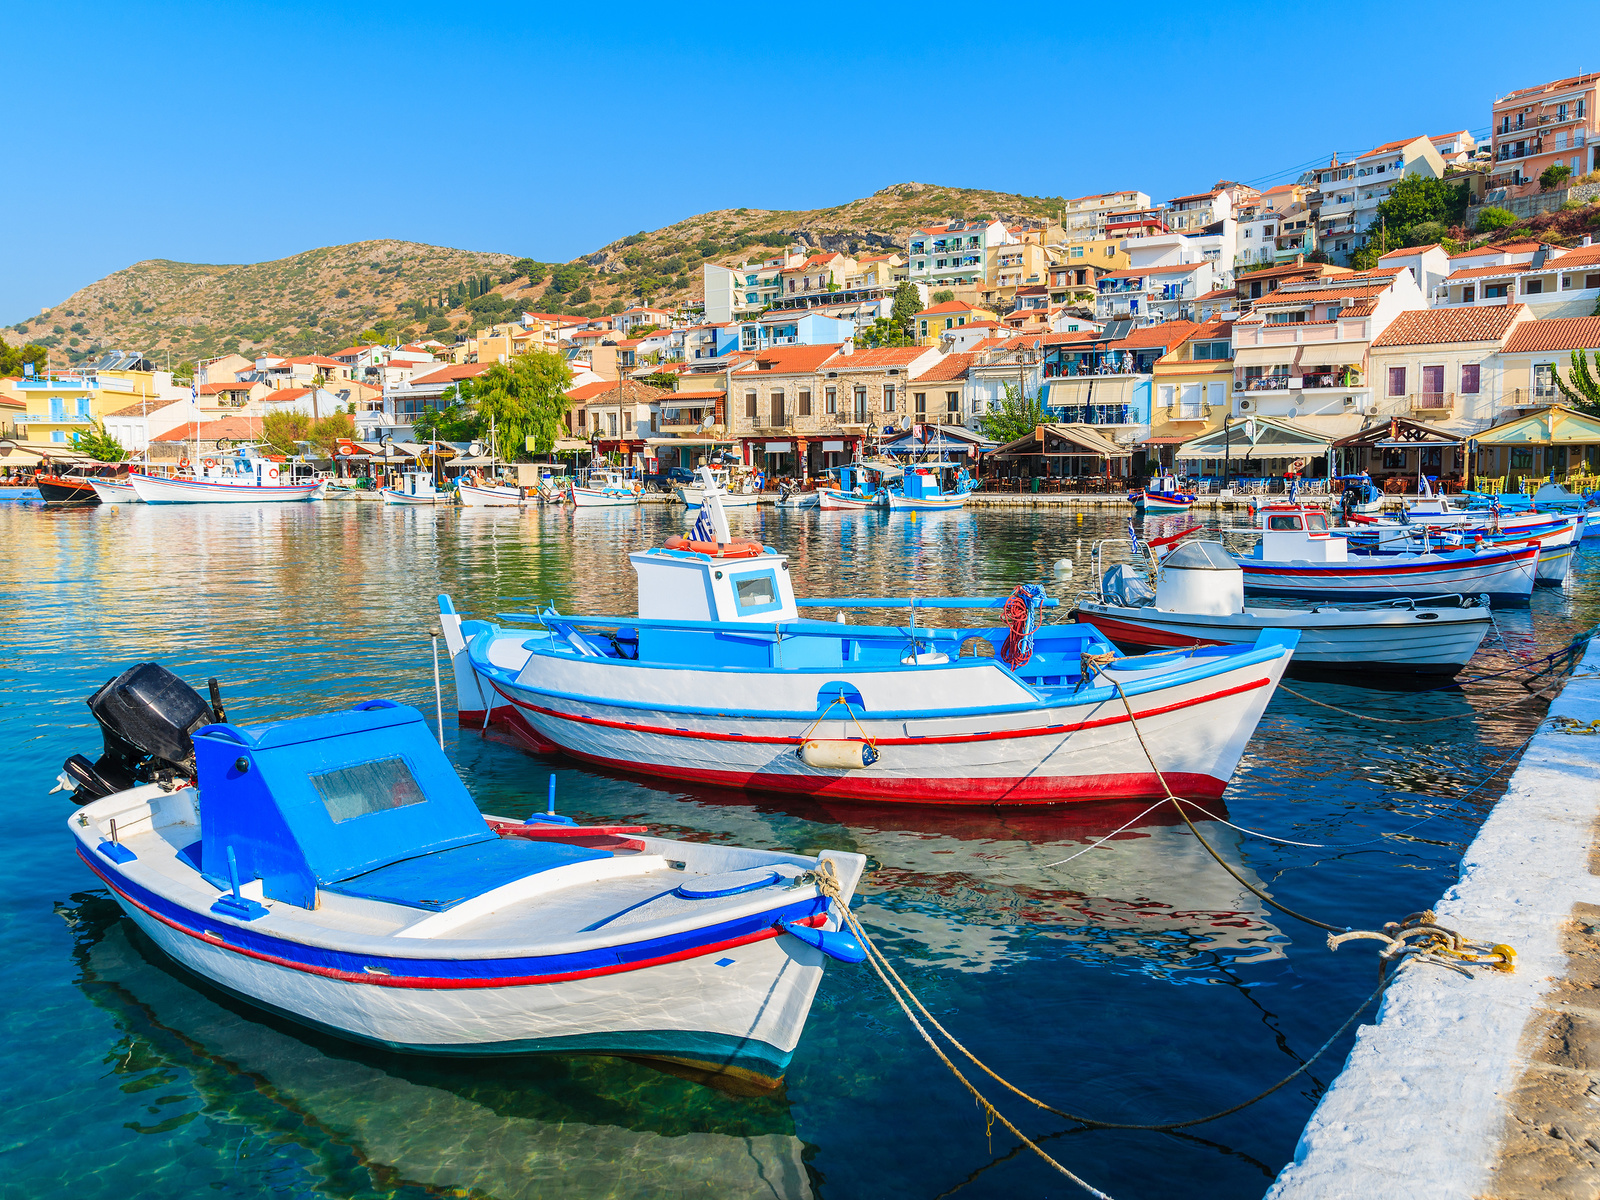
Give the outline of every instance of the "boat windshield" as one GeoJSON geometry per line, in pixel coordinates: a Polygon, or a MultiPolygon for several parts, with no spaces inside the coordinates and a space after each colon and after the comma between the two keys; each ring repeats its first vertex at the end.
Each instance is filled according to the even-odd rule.
{"type": "Polygon", "coordinates": [[[339,823],[372,813],[422,803],[426,797],[403,759],[394,757],[309,776],[331,820],[339,823]]]}
{"type": "Polygon", "coordinates": [[[1324,530],[1328,529],[1328,524],[1326,516],[1320,513],[1314,513],[1306,515],[1307,528],[1311,530],[1324,530]]]}

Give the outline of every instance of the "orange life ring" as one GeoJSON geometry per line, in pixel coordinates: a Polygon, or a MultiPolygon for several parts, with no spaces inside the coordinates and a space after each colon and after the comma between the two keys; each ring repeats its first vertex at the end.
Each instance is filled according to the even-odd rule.
{"type": "Polygon", "coordinates": [[[757,543],[745,542],[733,542],[722,544],[690,540],[675,534],[663,543],[664,548],[699,553],[718,558],[744,558],[758,556],[765,553],[764,547],[757,543]]]}
{"type": "Polygon", "coordinates": [[[271,479],[277,479],[279,476],[279,471],[277,467],[269,467],[266,472],[267,477],[271,479]]]}
{"type": "Polygon", "coordinates": [[[186,457],[179,460],[178,466],[180,470],[186,470],[190,469],[190,462],[186,457]]]}
{"type": "Polygon", "coordinates": [[[208,458],[203,461],[203,467],[209,469],[217,466],[217,460],[213,458],[208,458]]]}

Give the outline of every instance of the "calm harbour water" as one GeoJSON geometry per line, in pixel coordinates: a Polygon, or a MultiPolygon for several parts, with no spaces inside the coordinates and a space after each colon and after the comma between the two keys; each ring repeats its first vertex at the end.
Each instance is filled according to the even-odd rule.
{"type": "MultiPolygon", "coordinates": [[[[636,1196],[1001,1197],[1082,1194],[983,1118],[862,967],[831,966],[781,1093],[737,1098],[629,1061],[574,1057],[455,1064],[365,1051],[264,1017],[164,965],[75,859],[64,825],[72,805],[47,792],[67,755],[100,747],[83,698],[128,663],[155,658],[197,685],[219,676],[232,720],[248,724],[389,695],[433,711],[429,627],[438,591],[477,617],[552,599],[567,613],[631,613],[635,587],[624,553],[684,529],[682,510],[427,510],[326,502],[261,512],[208,506],[60,511],[0,504],[0,603],[8,650],[0,664],[0,764],[12,784],[0,795],[16,856],[0,877],[0,936],[8,952],[0,1010],[0,1196],[119,1200],[170,1195],[586,1197],[636,1196]]],[[[1374,985],[1371,949],[1326,950],[1323,934],[1270,913],[1207,858],[1184,827],[1154,816],[1066,866],[1051,867],[1132,818],[1142,806],[938,813],[670,789],[550,763],[447,723],[447,748],[483,809],[519,817],[541,804],[553,768],[562,811],[597,820],[648,824],[667,835],[793,850],[852,849],[871,856],[859,914],[933,1013],[991,1065],[1031,1094],[1110,1121],[1175,1121],[1223,1108],[1270,1086],[1316,1049],[1374,985]]],[[[1229,820],[1331,850],[1266,843],[1208,821],[1201,827],[1242,872],[1299,910],[1367,929],[1425,907],[1443,892],[1504,779],[1462,800],[1533,728],[1544,707],[1513,684],[1483,683],[1429,696],[1297,682],[1295,690],[1384,719],[1463,713],[1463,720],[1414,728],[1365,722],[1277,694],[1225,799],[1229,820]]],[[[988,511],[925,516],[737,511],[733,524],[788,553],[804,595],[1002,594],[1021,581],[1072,594],[1051,564],[1068,557],[1085,583],[1091,538],[1124,533],[1126,515],[988,511]]],[[[1063,1129],[1012,1101],[1000,1107],[1076,1172],[1118,1197],[1257,1196],[1291,1155],[1299,1129],[1347,1050],[1349,1038],[1309,1074],[1252,1109],[1180,1136],[1063,1129]]],[[[1584,549],[1564,590],[1540,590],[1530,610],[1503,610],[1476,666],[1490,671],[1561,645],[1600,615],[1596,549],[1584,549]]]]}

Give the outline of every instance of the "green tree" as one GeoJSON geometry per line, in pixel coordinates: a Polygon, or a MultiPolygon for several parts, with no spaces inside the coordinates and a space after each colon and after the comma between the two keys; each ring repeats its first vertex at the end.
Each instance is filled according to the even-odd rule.
{"type": "Polygon", "coordinates": [[[1387,229],[1387,240],[1392,247],[1404,244],[1404,232],[1423,222],[1437,222],[1445,226],[1456,225],[1464,219],[1468,196],[1467,184],[1455,185],[1441,179],[1428,179],[1417,176],[1406,176],[1396,183],[1378,207],[1378,216],[1387,229]]]}
{"type": "Polygon", "coordinates": [[[1562,380],[1558,372],[1554,372],[1557,385],[1563,395],[1575,409],[1593,416],[1600,416],[1600,352],[1595,353],[1595,366],[1592,370],[1584,350],[1576,349],[1571,352],[1570,382],[1562,380]]]}
{"type": "Polygon", "coordinates": [[[1513,226],[1517,221],[1516,216],[1507,209],[1497,206],[1485,206],[1478,213],[1475,228],[1479,233],[1486,233],[1513,226]]]}
{"type": "Polygon", "coordinates": [[[72,438],[74,449],[100,462],[119,462],[128,457],[128,453],[118,440],[105,431],[103,424],[92,422],[92,429],[88,432],[74,432],[72,438]]]}
{"type": "Polygon", "coordinates": [[[551,277],[551,289],[563,294],[577,291],[583,282],[583,269],[573,264],[567,264],[555,269],[551,277]]]}
{"type": "Polygon", "coordinates": [[[570,386],[572,373],[563,354],[535,350],[516,357],[511,363],[495,363],[474,380],[473,394],[479,417],[492,422],[500,454],[508,459],[525,453],[526,440],[533,438],[535,453],[548,453],[563,427],[562,420],[571,404],[565,393],[570,386]]]}
{"type": "Polygon", "coordinates": [[[893,317],[875,319],[870,326],[865,327],[858,331],[857,340],[861,348],[898,347],[911,345],[914,341],[904,326],[896,321],[893,317]]]}
{"type": "Polygon", "coordinates": [[[296,412],[272,412],[263,418],[259,441],[274,453],[286,456],[299,456],[308,448],[301,443],[309,443],[312,422],[308,415],[296,412]]]}
{"type": "Polygon", "coordinates": [[[465,388],[447,389],[445,395],[452,401],[442,410],[428,410],[418,415],[412,423],[415,436],[421,440],[437,440],[451,442],[469,442],[481,439],[486,431],[486,424],[480,416],[463,402],[470,397],[471,388],[469,383],[465,388]]]}
{"type": "Polygon", "coordinates": [[[921,301],[916,286],[908,281],[902,281],[894,291],[891,319],[909,335],[915,314],[921,309],[921,301]]]}
{"type": "Polygon", "coordinates": [[[1539,177],[1540,186],[1542,191],[1550,191],[1559,189],[1573,173],[1568,165],[1557,163],[1546,168],[1539,177]]]}
{"type": "Polygon", "coordinates": [[[930,300],[930,305],[936,305],[954,300],[956,295],[952,290],[944,289],[932,293],[930,300]]]}
{"type": "Polygon", "coordinates": [[[1028,398],[1014,385],[1006,383],[1005,394],[997,412],[993,409],[980,418],[980,425],[986,437],[1003,445],[1032,433],[1039,425],[1051,422],[1051,416],[1040,395],[1028,398]]]}
{"type": "Polygon", "coordinates": [[[354,423],[352,414],[340,412],[320,417],[311,423],[306,439],[319,457],[332,459],[335,455],[339,439],[348,439],[354,437],[354,423]]]}
{"type": "Polygon", "coordinates": [[[592,294],[590,289],[586,284],[571,292],[568,298],[568,302],[573,305],[579,306],[587,304],[592,300],[592,294]]]}
{"type": "Polygon", "coordinates": [[[29,343],[17,348],[0,341],[0,377],[21,376],[25,364],[32,363],[36,372],[42,373],[47,366],[49,350],[46,346],[36,343],[29,343]]]}

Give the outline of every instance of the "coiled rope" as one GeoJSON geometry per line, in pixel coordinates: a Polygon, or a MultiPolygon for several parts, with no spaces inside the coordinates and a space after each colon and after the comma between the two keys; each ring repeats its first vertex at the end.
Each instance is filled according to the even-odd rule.
{"type": "Polygon", "coordinates": [[[1003,606],[1002,618],[1010,628],[998,657],[1015,671],[1027,663],[1032,656],[1035,631],[1038,627],[1046,596],[1043,588],[1035,584],[1023,584],[1016,588],[1003,606]]]}

